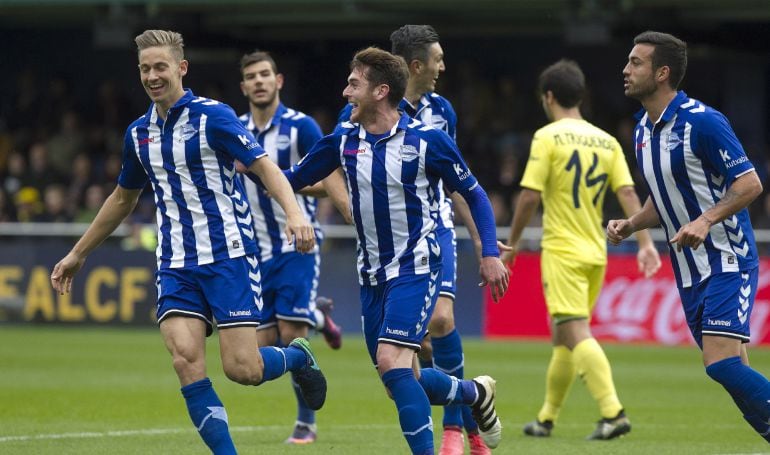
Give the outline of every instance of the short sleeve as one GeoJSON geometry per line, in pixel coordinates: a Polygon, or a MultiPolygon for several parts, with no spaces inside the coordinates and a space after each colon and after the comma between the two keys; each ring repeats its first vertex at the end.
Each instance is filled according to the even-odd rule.
{"type": "Polygon", "coordinates": [[[294,189],[300,189],[314,184],[322,180],[330,174],[341,165],[339,150],[340,137],[334,133],[324,137],[317,141],[303,158],[299,162],[284,173],[294,189]]]}
{"type": "Polygon", "coordinates": [[[727,176],[730,181],[755,168],[746,155],[742,146],[725,116],[718,112],[714,111],[711,115],[705,116],[704,120],[698,124],[697,148],[696,153],[701,154],[701,159],[708,162],[714,169],[722,175],[727,176]]]}
{"type": "Polygon", "coordinates": [[[463,192],[471,189],[478,185],[477,180],[470,171],[467,165],[463,159],[457,146],[450,136],[444,132],[436,129],[432,129],[425,132],[431,135],[428,138],[428,147],[426,153],[426,170],[441,178],[446,187],[452,192],[458,191],[463,192]]]}
{"type": "Polygon", "coordinates": [[[129,128],[124,137],[124,143],[122,155],[122,163],[120,175],[118,177],[118,183],[121,187],[129,189],[142,189],[147,183],[149,178],[137,155],[134,141],[133,132],[136,128],[129,128]]]}
{"type": "Polygon", "coordinates": [[[523,176],[520,183],[521,186],[537,191],[542,192],[546,185],[549,175],[551,167],[551,152],[552,148],[549,140],[542,134],[537,132],[533,138],[531,143],[530,152],[523,176]]]}
{"type": "Polygon", "coordinates": [[[215,150],[238,160],[248,167],[258,158],[266,154],[251,132],[247,130],[231,108],[225,105],[219,105],[207,112],[209,116],[206,123],[206,136],[210,146],[215,150]]]}

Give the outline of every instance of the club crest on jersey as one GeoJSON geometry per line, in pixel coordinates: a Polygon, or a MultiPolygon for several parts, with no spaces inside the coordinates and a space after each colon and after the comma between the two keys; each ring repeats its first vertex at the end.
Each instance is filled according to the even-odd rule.
{"type": "Polygon", "coordinates": [[[278,135],[276,139],[276,147],[279,149],[284,149],[289,148],[291,144],[291,140],[289,136],[285,135],[278,135]]]}
{"type": "Polygon", "coordinates": [[[419,151],[412,145],[404,144],[406,145],[401,145],[399,151],[401,159],[406,162],[410,162],[415,160],[419,155],[419,151]]]}
{"type": "Polygon", "coordinates": [[[181,135],[178,142],[184,142],[194,137],[198,132],[198,131],[191,123],[187,123],[181,126],[180,132],[181,130],[181,135]]]}
{"type": "Polygon", "coordinates": [[[672,132],[668,134],[666,141],[666,149],[667,151],[671,151],[683,142],[676,132],[672,132]]]}
{"type": "Polygon", "coordinates": [[[431,126],[432,126],[437,129],[444,130],[445,130],[447,123],[447,121],[443,116],[439,115],[432,115],[431,118],[431,126]]]}

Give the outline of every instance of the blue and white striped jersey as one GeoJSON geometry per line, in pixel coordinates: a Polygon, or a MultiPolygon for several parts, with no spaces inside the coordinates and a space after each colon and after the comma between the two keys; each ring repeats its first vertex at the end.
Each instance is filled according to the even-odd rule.
{"type": "MultiPolygon", "coordinates": [[[[653,201],[668,239],[672,238],[682,226],[695,219],[722,199],[733,181],[754,169],[724,115],[680,91],[666,109],[656,124],[644,112],[640,113],[640,120],[633,133],[638,165],[645,178],[653,201]]],[[[744,209],[712,227],[702,247],[695,250],[687,248],[678,253],[675,246],[670,248],[670,254],[678,285],[682,287],[690,287],[717,273],[742,271],[758,266],[758,256],[748,211],[744,209]]]]}
{"type": "Polygon", "coordinates": [[[441,181],[452,191],[468,192],[479,185],[464,162],[454,141],[444,132],[423,124],[402,113],[400,120],[387,135],[376,137],[368,133],[358,124],[343,122],[329,135],[320,140],[303,160],[286,175],[294,188],[300,188],[319,180],[340,166],[344,169],[358,238],[358,269],[361,285],[375,285],[399,276],[427,273],[440,266],[440,261],[431,261],[430,257],[438,257],[440,250],[435,235],[439,205],[438,191],[441,181]]]}
{"type": "MultiPolygon", "coordinates": [[[[299,161],[322,136],[320,128],[313,118],[295,110],[286,108],[281,102],[269,124],[260,132],[250,113],[242,115],[240,119],[244,126],[255,135],[258,142],[268,155],[281,169],[286,170],[299,161]]],[[[250,203],[255,228],[258,254],[261,261],[266,261],[282,253],[297,251],[294,244],[289,244],[285,234],[286,214],[275,200],[267,196],[257,183],[241,175],[240,178],[243,182],[250,203]]],[[[296,194],[298,204],[305,217],[314,227],[317,240],[315,252],[323,236],[320,225],[316,218],[317,198],[296,194]]]]}
{"type": "MultiPolygon", "coordinates": [[[[398,107],[399,110],[427,125],[445,132],[456,142],[456,135],[457,116],[451,103],[444,97],[434,92],[427,92],[421,96],[417,106],[413,106],[406,98],[402,99],[398,107]]],[[[440,202],[440,215],[439,222],[441,227],[454,228],[451,199],[444,194],[444,189],[441,184],[439,188],[440,202]]],[[[342,110],[338,117],[338,123],[349,121],[352,107],[349,103],[342,110]]]]}
{"type": "Polygon", "coordinates": [[[248,165],[265,154],[251,133],[245,129],[230,106],[214,100],[194,96],[189,89],[185,95],[169,110],[165,121],[158,116],[154,102],[146,113],[128,127],[124,141],[123,162],[118,184],[124,188],[139,189],[151,181],[157,207],[156,216],[159,229],[157,255],[159,269],[199,266],[221,260],[255,253],[256,249],[249,205],[240,180],[236,177],[234,158],[248,165]]]}

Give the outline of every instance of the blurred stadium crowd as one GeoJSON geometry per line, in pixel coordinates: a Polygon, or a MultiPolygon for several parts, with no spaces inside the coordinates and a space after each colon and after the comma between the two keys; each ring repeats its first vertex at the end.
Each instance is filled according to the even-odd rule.
{"type": "MultiPolygon", "coordinates": [[[[113,79],[92,82],[94,95],[86,99],[76,97],[72,80],[60,75],[46,75],[29,67],[17,74],[12,99],[3,100],[0,115],[0,222],[90,222],[114,187],[120,170],[123,135],[127,125],[146,109],[146,98],[128,99],[129,88],[113,79]]],[[[530,140],[535,130],[547,122],[536,100],[525,83],[510,75],[482,77],[480,68],[466,61],[453,67],[439,81],[438,91],[452,101],[459,116],[457,141],[470,166],[489,194],[499,226],[509,224],[518,191],[518,186],[529,151],[530,140]]],[[[755,228],[770,228],[770,184],[767,179],[770,162],[766,148],[743,143],[757,169],[766,191],[750,208],[755,228]]],[[[583,108],[587,117],[616,136],[624,148],[631,169],[637,173],[631,143],[634,120],[631,116],[592,115],[594,95],[583,108]]],[[[337,113],[343,102],[340,97],[338,105],[319,108],[291,104],[316,118],[325,133],[332,131],[337,113]]],[[[154,223],[154,204],[148,191],[132,216],[132,221],[139,223],[154,223]]],[[[221,83],[214,82],[197,89],[195,94],[234,103],[222,93],[221,83]]],[[[320,213],[321,222],[339,223],[336,213],[330,206],[321,206],[320,213]]],[[[621,213],[615,197],[608,197],[607,216],[612,217],[621,213]]],[[[640,197],[646,197],[646,190],[636,174],[640,197]]],[[[231,103],[238,113],[246,107],[231,103]]],[[[137,80],[132,92],[140,88],[137,80]]]]}

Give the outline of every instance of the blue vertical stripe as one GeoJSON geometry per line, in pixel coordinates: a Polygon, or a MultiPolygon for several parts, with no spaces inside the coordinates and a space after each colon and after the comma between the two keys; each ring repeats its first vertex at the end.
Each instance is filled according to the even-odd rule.
{"type": "Polygon", "coordinates": [[[371,183],[373,194],[373,206],[375,215],[374,219],[377,236],[378,247],[380,254],[380,269],[377,271],[376,278],[378,282],[384,282],[386,277],[384,266],[390,263],[395,257],[390,216],[390,208],[388,194],[388,180],[386,164],[387,144],[386,139],[372,144],[372,168],[371,183]]]}

